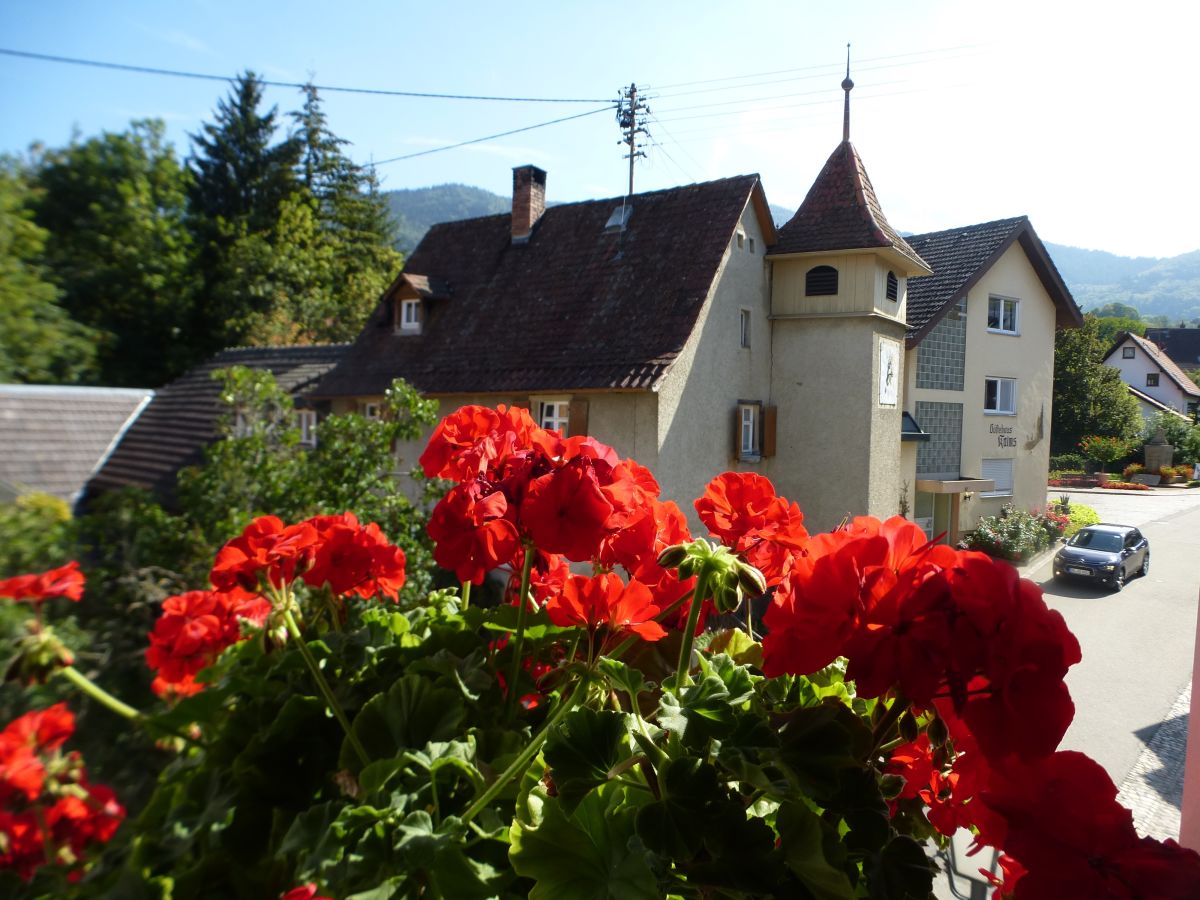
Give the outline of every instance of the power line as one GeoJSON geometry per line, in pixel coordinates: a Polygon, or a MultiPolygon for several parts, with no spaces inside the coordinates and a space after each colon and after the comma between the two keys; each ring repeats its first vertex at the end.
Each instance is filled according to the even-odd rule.
{"type": "MultiPolygon", "coordinates": [[[[561,98],[472,95],[359,88],[263,80],[259,82],[265,86],[300,89],[311,86],[322,92],[330,92],[449,100],[543,103],[599,103],[608,102],[608,98],[561,98]]],[[[37,53],[0,47],[0,54],[42,61],[164,76],[223,82],[233,82],[234,77],[133,65],[37,53]]]]}
{"type": "Polygon", "coordinates": [[[404,155],[394,157],[374,162],[372,165],[377,166],[427,155],[487,141],[560,123],[616,109],[615,103],[601,108],[532,125],[478,138],[404,155]]]}

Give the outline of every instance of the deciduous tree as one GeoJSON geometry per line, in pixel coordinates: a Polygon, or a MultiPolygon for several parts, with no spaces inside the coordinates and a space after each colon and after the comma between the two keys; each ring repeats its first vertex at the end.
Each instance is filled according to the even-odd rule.
{"type": "Polygon", "coordinates": [[[1056,452],[1070,452],[1078,449],[1079,440],[1086,435],[1098,435],[1134,439],[1141,433],[1143,425],[1137,402],[1122,381],[1118,370],[1103,363],[1103,355],[1110,347],[1102,338],[1097,317],[1088,314],[1080,328],[1060,330],[1056,336],[1055,371],[1051,448],[1056,452]]]}

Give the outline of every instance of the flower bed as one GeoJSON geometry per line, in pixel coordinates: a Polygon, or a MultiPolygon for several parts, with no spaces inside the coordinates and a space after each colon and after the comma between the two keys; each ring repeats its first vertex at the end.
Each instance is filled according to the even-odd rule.
{"type": "Polygon", "coordinates": [[[1151,490],[1150,486],[1143,484],[1132,482],[1110,481],[1097,486],[1107,489],[1122,490],[1145,491],[1151,490]]]}
{"type": "MultiPolygon", "coordinates": [[[[17,674],[30,682],[61,676],[154,738],[171,757],[146,808],[114,836],[103,819],[89,844],[43,831],[44,859],[19,866],[4,854],[9,896],[384,897],[922,897],[931,893],[933,872],[922,845],[970,827],[978,846],[1001,848],[1006,896],[1186,896],[1200,880],[1200,854],[1138,835],[1105,770],[1082,754],[1057,749],[1075,711],[1064,676],[1081,658],[1079,643],[1033,583],[982,553],[931,544],[913,522],[858,517],[830,534],[809,534],[800,510],[755,473],[726,473],[714,478],[694,507],[711,536],[695,538],[649,471],[595,440],[542,430],[520,409],[467,407],[442,420],[421,460],[427,475],[454,481],[429,520],[437,560],[460,581],[403,613],[391,604],[404,580],[404,553],[352,516],[322,516],[291,524],[262,516],[219,552],[207,587],[165,602],[147,654],[164,705],[147,713],[130,708],[82,675],[56,639],[40,604],[56,594],[78,599],[84,585],[73,570],[0,582],[0,595],[35,605],[17,674]],[[496,569],[509,573],[504,603],[484,610],[471,595],[496,569]],[[712,613],[740,616],[741,628],[704,629],[712,613]],[[762,623],[752,619],[753,600],[767,605],[762,623]],[[93,843],[120,844],[97,859],[93,843]]],[[[8,854],[25,797],[0,789],[0,853],[8,854]]],[[[1046,540],[1067,518],[1008,512],[1035,521],[1046,540]]],[[[10,787],[17,768],[0,768],[0,788],[10,787]]]]}
{"type": "Polygon", "coordinates": [[[1052,506],[1044,511],[1020,511],[1010,504],[1006,504],[998,516],[981,517],[974,531],[963,540],[966,549],[979,550],[997,558],[1014,561],[1027,560],[1062,537],[1069,524],[1069,518],[1052,506]]]}

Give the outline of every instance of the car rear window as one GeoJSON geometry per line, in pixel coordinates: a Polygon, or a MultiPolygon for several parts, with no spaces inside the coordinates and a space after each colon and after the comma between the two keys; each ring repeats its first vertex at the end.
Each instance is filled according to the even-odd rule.
{"type": "Polygon", "coordinates": [[[1121,550],[1123,546],[1121,536],[1116,534],[1104,532],[1081,530],[1071,539],[1070,544],[1073,546],[1102,551],[1115,552],[1121,550]]]}

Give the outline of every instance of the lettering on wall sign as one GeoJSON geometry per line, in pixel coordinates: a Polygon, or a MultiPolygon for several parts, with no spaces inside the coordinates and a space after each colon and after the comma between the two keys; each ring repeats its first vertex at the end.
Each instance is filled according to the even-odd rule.
{"type": "Polygon", "coordinates": [[[1017,438],[1013,433],[1015,427],[1005,425],[991,424],[989,427],[989,433],[996,436],[997,443],[997,447],[1002,448],[1017,448],[1017,438]]]}

